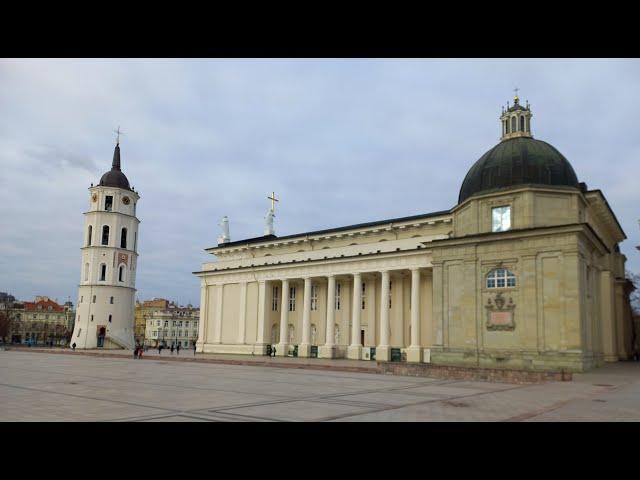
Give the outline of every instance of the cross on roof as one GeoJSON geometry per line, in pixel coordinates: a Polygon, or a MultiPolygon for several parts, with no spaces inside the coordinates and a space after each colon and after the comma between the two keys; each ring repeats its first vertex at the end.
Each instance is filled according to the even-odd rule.
{"type": "Polygon", "coordinates": [[[275,202],[279,201],[280,200],[276,198],[275,193],[276,192],[272,192],[272,194],[269,198],[269,195],[267,198],[271,200],[272,206],[271,208],[274,212],[275,210],[275,202]]]}
{"type": "Polygon", "coordinates": [[[117,133],[117,144],[119,144],[119,138],[121,134],[123,134],[125,133],[120,131],[120,127],[118,125],[118,129],[115,131],[113,132],[117,133]]]}

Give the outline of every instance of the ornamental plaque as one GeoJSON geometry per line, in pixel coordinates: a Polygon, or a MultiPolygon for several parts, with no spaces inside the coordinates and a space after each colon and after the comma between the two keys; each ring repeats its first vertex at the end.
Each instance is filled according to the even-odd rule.
{"type": "Polygon", "coordinates": [[[128,254],[120,252],[118,255],[118,262],[116,263],[120,264],[123,263],[128,266],[128,254]]]}
{"type": "Polygon", "coordinates": [[[510,297],[507,304],[501,293],[498,293],[493,302],[490,297],[485,308],[487,311],[487,330],[494,331],[513,331],[515,328],[514,315],[515,305],[510,297]]]}

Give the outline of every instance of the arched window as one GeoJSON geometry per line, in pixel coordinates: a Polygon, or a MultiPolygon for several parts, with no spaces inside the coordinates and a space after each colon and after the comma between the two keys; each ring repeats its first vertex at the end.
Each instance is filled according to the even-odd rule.
{"type": "Polygon", "coordinates": [[[524,132],[525,130],[525,118],[524,116],[520,116],[520,131],[524,132]]]}
{"type": "Polygon", "coordinates": [[[127,230],[126,228],[122,228],[121,233],[121,243],[120,247],[126,249],[127,247],[127,230]]]}
{"type": "Polygon", "coordinates": [[[102,245],[108,245],[109,241],[109,226],[105,226],[107,225],[103,226],[102,235],[102,245]]]}
{"type": "Polygon", "coordinates": [[[110,324],[112,321],[112,314],[109,314],[108,321],[110,324]]]}
{"type": "Polygon", "coordinates": [[[515,116],[514,115],[511,119],[511,130],[512,132],[516,132],[517,128],[517,121],[515,116]]]}
{"type": "Polygon", "coordinates": [[[531,118],[527,117],[526,122],[526,130],[529,134],[530,132],[530,119],[531,118]]]}
{"type": "Polygon", "coordinates": [[[122,264],[119,268],[119,281],[122,282],[124,281],[124,267],[122,264]]]}
{"type": "Polygon", "coordinates": [[[92,225],[89,225],[88,230],[87,240],[87,244],[85,245],[89,246],[91,245],[92,237],[92,225]]]}
{"type": "Polygon", "coordinates": [[[100,279],[100,281],[105,281],[106,279],[106,264],[101,264],[100,279]]]}
{"type": "Polygon", "coordinates": [[[491,289],[494,288],[516,287],[516,278],[514,274],[509,270],[500,268],[501,269],[495,269],[491,271],[487,274],[486,281],[487,288],[491,289]]]}

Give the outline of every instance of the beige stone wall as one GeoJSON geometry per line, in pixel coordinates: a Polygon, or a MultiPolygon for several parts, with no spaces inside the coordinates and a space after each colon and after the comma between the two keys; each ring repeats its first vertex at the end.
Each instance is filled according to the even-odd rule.
{"type": "Polygon", "coordinates": [[[433,242],[433,326],[431,330],[435,362],[440,363],[527,368],[564,368],[583,370],[608,360],[624,358],[629,348],[630,333],[625,330],[630,324],[625,318],[625,303],[621,288],[616,287],[616,279],[624,270],[624,258],[613,250],[620,237],[602,206],[600,198],[588,199],[575,189],[522,188],[472,198],[454,210],[454,239],[433,242]],[[485,308],[490,300],[494,302],[498,290],[508,302],[514,303],[513,318],[516,327],[512,330],[492,330],[488,328],[489,311],[485,308]],[[503,233],[491,233],[491,207],[512,205],[512,231],[503,233]],[[494,268],[505,268],[516,274],[517,284],[514,288],[488,289],[485,276],[494,268]]]}

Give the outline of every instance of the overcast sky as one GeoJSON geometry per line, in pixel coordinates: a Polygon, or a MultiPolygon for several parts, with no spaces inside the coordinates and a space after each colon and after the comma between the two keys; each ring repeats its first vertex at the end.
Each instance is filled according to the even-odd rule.
{"type": "Polygon", "coordinates": [[[456,204],[461,181],[473,163],[500,140],[500,107],[513,97],[513,89],[519,86],[521,99],[531,101],[533,136],[553,144],[572,164],[581,182],[602,190],[629,238],[621,246],[629,269],[640,273],[640,230],[638,225],[640,140],[638,129],[640,60],[492,60],[470,59],[430,60],[397,59],[281,60],[258,59],[222,60],[95,60],[0,60],[0,288],[25,301],[42,294],[76,303],[88,187],[110,168],[118,125],[125,133],[121,141],[122,169],[141,196],[137,211],[140,220],[137,298],[165,297],[183,303],[199,304],[199,281],[192,273],[215,258],[202,250],[217,244],[219,218],[228,214],[232,241],[262,235],[271,190],[281,199],[275,214],[277,236],[448,209],[456,204]]]}

